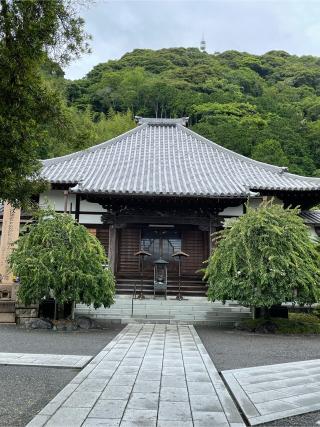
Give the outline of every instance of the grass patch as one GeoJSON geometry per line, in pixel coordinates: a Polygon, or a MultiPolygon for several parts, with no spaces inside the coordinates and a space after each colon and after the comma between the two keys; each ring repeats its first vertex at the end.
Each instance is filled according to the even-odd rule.
{"type": "Polygon", "coordinates": [[[256,319],[248,319],[240,322],[237,328],[243,330],[260,333],[292,334],[320,334],[320,319],[316,316],[311,314],[305,313],[289,313],[289,319],[277,318],[271,318],[268,320],[262,318],[256,319]]]}

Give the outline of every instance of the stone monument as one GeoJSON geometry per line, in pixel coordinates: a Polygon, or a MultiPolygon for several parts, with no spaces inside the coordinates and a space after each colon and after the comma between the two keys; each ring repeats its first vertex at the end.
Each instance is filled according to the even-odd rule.
{"type": "Polygon", "coordinates": [[[13,278],[9,268],[8,262],[8,258],[12,250],[14,242],[18,239],[19,235],[20,225],[20,208],[15,208],[8,203],[4,203],[3,219],[2,230],[0,244],[0,269],[1,285],[12,285],[13,282],[13,278]]]}

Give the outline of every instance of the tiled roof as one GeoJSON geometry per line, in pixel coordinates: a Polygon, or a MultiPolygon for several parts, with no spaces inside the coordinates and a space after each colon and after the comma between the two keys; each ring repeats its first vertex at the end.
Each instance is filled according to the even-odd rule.
{"type": "Polygon", "coordinates": [[[319,210],[317,211],[301,211],[300,215],[303,219],[306,224],[316,225],[320,225],[320,212],[319,210]]]}
{"type": "Polygon", "coordinates": [[[183,125],[187,122],[187,118],[179,119],[153,119],[139,118],[140,125],[126,133],[111,140],[82,151],[61,157],[43,161],[42,176],[52,183],[63,183],[74,184],[72,191],[83,192],[113,194],[152,195],[210,197],[245,197],[260,190],[295,190],[299,191],[320,190],[320,179],[300,176],[288,173],[286,169],[252,160],[222,147],[195,133],[183,125]]]}

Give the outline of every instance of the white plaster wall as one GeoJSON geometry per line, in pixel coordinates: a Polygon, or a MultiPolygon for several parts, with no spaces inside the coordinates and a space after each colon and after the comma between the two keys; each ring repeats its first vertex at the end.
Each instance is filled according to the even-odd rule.
{"type": "Polygon", "coordinates": [[[219,216],[224,216],[228,217],[231,216],[231,217],[235,216],[239,216],[243,215],[243,204],[233,207],[229,207],[225,208],[222,212],[219,213],[219,216]]]}
{"type": "MultiPolygon", "coordinates": [[[[85,200],[80,200],[80,211],[79,222],[83,224],[102,224],[101,219],[101,214],[106,211],[102,207],[102,206],[96,203],[91,203],[85,200]],[[98,214],[90,214],[90,212],[98,212],[98,214]],[[81,214],[81,212],[86,212],[86,214],[81,214]]],[[[48,204],[52,206],[55,210],[60,211],[64,211],[64,190],[51,190],[40,194],[39,201],[40,206],[44,207],[48,204]]],[[[72,202],[72,209],[74,212],[76,204],[76,195],[72,194],[69,194],[68,199],[68,212],[70,208],[72,202]]]]}
{"type": "Polygon", "coordinates": [[[319,236],[317,234],[315,230],[315,227],[313,225],[305,224],[308,226],[311,238],[313,241],[317,241],[319,240],[319,236]]]}

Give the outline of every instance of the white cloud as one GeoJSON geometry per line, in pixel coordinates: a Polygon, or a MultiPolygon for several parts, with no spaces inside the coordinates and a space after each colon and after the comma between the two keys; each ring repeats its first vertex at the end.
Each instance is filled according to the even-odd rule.
{"type": "Polygon", "coordinates": [[[73,63],[65,70],[67,78],[81,78],[96,64],[121,57],[125,53],[136,48],[147,48],[158,49],[166,47],[191,46],[198,47],[203,32],[207,43],[207,50],[211,52],[232,49],[260,54],[273,49],[281,49],[298,55],[307,54],[320,55],[320,0],[181,0],[125,0],[103,1],[93,2],[89,9],[84,9],[82,15],[86,22],[87,31],[93,35],[92,46],[93,53],[82,58],[73,63]]]}

